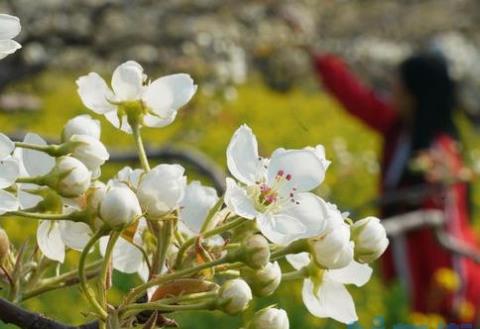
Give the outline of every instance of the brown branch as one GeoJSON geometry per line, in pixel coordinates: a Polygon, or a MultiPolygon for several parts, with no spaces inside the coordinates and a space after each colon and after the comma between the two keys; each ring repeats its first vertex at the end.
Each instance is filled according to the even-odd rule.
{"type": "Polygon", "coordinates": [[[92,322],[78,326],[69,326],[45,317],[39,314],[25,310],[18,306],[0,297],[0,321],[1,321],[7,324],[12,324],[24,329],[98,329],[98,322],[92,322]]]}

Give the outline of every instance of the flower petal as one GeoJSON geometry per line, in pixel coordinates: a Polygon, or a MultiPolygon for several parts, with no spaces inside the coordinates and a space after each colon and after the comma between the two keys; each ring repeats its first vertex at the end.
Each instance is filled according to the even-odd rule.
{"type": "Polygon", "coordinates": [[[163,118],[170,116],[171,113],[177,111],[181,107],[188,103],[197,90],[197,87],[194,83],[193,79],[187,74],[182,73],[180,74],[176,74],[165,76],[155,80],[148,86],[143,99],[153,112],[163,118]]]}
{"type": "Polygon", "coordinates": [[[0,14],[0,40],[4,40],[11,39],[15,37],[19,34],[21,30],[21,26],[19,18],[17,17],[6,14],[0,14]]]}
{"type": "Polygon", "coordinates": [[[90,228],[87,224],[79,222],[66,221],[62,221],[59,225],[60,230],[62,239],[67,247],[81,252],[93,234],[92,230],[90,228]]]}
{"type": "Polygon", "coordinates": [[[61,235],[58,223],[53,221],[41,221],[38,227],[37,232],[37,242],[40,249],[45,256],[50,259],[63,263],[65,258],[65,246],[63,241],[61,235]]]}
{"type": "Polygon", "coordinates": [[[319,197],[312,193],[306,192],[294,194],[295,202],[290,205],[285,207],[281,212],[296,219],[298,221],[302,223],[307,229],[302,237],[303,238],[307,238],[316,236],[324,232],[327,227],[328,215],[328,208],[326,202],[319,197]]]}
{"type": "Polygon", "coordinates": [[[259,214],[257,217],[257,224],[263,235],[276,244],[282,245],[286,245],[296,240],[305,235],[307,228],[302,222],[297,219],[286,214],[259,214]]]}
{"type": "Polygon", "coordinates": [[[22,48],[22,46],[17,42],[13,40],[0,40],[0,59],[2,59],[11,54],[15,53],[18,49],[22,48]]]}
{"type": "Polygon", "coordinates": [[[297,270],[299,270],[306,266],[308,266],[311,260],[310,257],[309,253],[305,252],[301,252],[303,253],[293,254],[287,255],[286,258],[290,265],[297,270]]]}
{"type": "Polygon", "coordinates": [[[268,166],[268,181],[270,186],[274,182],[278,173],[282,171],[285,176],[291,175],[289,181],[285,181],[285,189],[288,190],[295,188],[299,191],[309,191],[317,187],[323,180],[325,176],[325,168],[321,160],[316,156],[314,152],[307,150],[286,150],[280,149],[279,151],[275,151],[272,156],[268,166]]]}
{"type": "Polygon", "coordinates": [[[0,189],[6,188],[14,184],[19,175],[20,169],[19,162],[11,156],[0,161],[0,189]]]}
{"type": "Polygon", "coordinates": [[[0,190],[0,215],[10,211],[14,211],[18,210],[19,206],[19,202],[15,196],[3,190],[0,190]]]}
{"type": "Polygon", "coordinates": [[[168,116],[163,118],[149,114],[146,114],[143,119],[143,124],[148,127],[157,128],[159,128],[167,126],[173,122],[175,120],[177,112],[173,112],[168,116]]]}
{"type": "MultiPolygon", "coordinates": [[[[55,164],[55,159],[51,156],[43,152],[27,149],[23,149],[22,154],[22,161],[29,176],[40,176],[48,174],[51,171],[55,164]]],[[[47,145],[46,141],[42,139],[39,135],[33,133],[29,133],[24,137],[24,142],[28,144],[41,145],[47,145]]]]}
{"type": "Polygon", "coordinates": [[[9,137],[1,133],[0,134],[0,160],[4,159],[10,155],[11,155],[15,147],[14,143],[11,141],[9,137]]]}
{"type": "Polygon", "coordinates": [[[332,280],[344,284],[353,284],[359,287],[363,286],[369,281],[373,271],[371,267],[366,264],[361,264],[353,260],[350,264],[343,268],[331,270],[327,271],[325,275],[332,280]]]}
{"type": "MultiPolygon", "coordinates": [[[[140,250],[125,239],[120,238],[115,245],[113,251],[113,267],[117,270],[124,273],[135,273],[140,270],[143,262],[143,256],[140,250]]],[[[105,253],[109,239],[109,237],[104,237],[100,239],[100,250],[102,255],[105,255],[105,253]]]]}
{"type": "Polygon", "coordinates": [[[214,206],[218,199],[217,193],[215,189],[201,185],[201,183],[197,181],[193,181],[186,188],[184,197],[180,205],[180,213],[179,217],[194,233],[199,233],[204,222],[211,208],[214,206]]]}
{"type": "Polygon", "coordinates": [[[111,111],[104,114],[105,118],[115,127],[122,130],[123,131],[130,134],[132,133],[132,130],[125,115],[121,117],[121,120],[119,117],[118,112],[114,111],[111,111]]]}
{"type": "Polygon", "coordinates": [[[229,170],[234,177],[243,183],[249,185],[254,185],[258,177],[259,168],[263,163],[259,158],[257,140],[252,131],[247,125],[243,125],[236,130],[231,139],[227,149],[227,164],[229,170]]]}
{"type": "Polygon", "coordinates": [[[309,312],[318,317],[323,318],[328,317],[346,324],[350,324],[358,320],[353,300],[350,294],[342,284],[334,281],[324,280],[316,292],[312,280],[306,279],[304,282],[302,293],[303,301],[309,312]]]}
{"type": "Polygon", "coordinates": [[[142,94],[143,90],[143,85],[144,77],[143,68],[137,62],[133,61],[127,61],[117,67],[113,73],[112,78],[111,84],[115,94],[116,101],[126,101],[139,100],[142,94]]]}
{"type": "Polygon", "coordinates": [[[234,180],[230,178],[226,178],[226,190],[224,198],[225,199],[225,203],[233,212],[239,216],[249,219],[253,219],[257,216],[257,212],[252,201],[248,196],[245,190],[236,184],[234,180]]]}
{"type": "Polygon", "coordinates": [[[77,86],[77,91],[81,99],[85,106],[94,112],[100,114],[104,114],[108,112],[116,110],[116,106],[107,101],[115,99],[113,93],[106,83],[104,79],[96,73],[92,72],[87,75],[78,78],[76,82],[77,86]]]}

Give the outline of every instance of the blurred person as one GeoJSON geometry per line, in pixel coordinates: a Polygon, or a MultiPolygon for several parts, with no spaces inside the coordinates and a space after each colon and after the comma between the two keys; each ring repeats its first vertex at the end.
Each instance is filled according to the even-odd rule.
{"type": "MultiPolygon", "coordinates": [[[[428,176],[414,171],[409,164],[419,153],[435,151],[454,170],[460,170],[463,166],[459,136],[452,116],[456,105],[455,85],[448,73],[446,62],[437,54],[421,53],[410,57],[400,64],[392,87],[390,100],[382,98],[356,78],[341,59],[331,54],[316,54],[311,52],[316,72],[327,90],[342,104],[345,109],[383,137],[383,153],[381,161],[381,192],[383,196],[403,191],[407,188],[429,183],[428,176]]],[[[382,265],[385,277],[388,281],[397,275],[406,286],[414,311],[424,313],[441,313],[447,320],[472,321],[479,316],[480,304],[480,267],[469,259],[454,256],[439,245],[432,230],[427,228],[412,232],[392,244],[384,257],[382,265]],[[459,288],[447,290],[439,286],[434,276],[448,268],[460,278],[459,288]],[[471,313],[470,319],[462,318],[458,309],[466,303],[478,311],[471,313]]],[[[478,246],[469,223],[469,188],[467,183],[456,181],[445,186],[441,193],[429,194],[412,202],[399,202],[382,206],[382,214],[384,218],[420,209],[442,209],[446,216],[445,228],[448,233],[472,246],[478,246]]]]}

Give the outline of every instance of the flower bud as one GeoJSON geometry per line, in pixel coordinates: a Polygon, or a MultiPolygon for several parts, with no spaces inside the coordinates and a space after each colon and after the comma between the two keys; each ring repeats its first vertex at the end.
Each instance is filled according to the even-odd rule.
{"type": "Polygon", "coordinates": [[[102,220],[112,228],[121,228],[129,225],[136,219],[140,217],[142,213],[139,203],[135,194],[127,187],[115,186],[108,190],[107,190],[103,199],[100,203],[100,216],[102,220]]]}
{"type": "Polygon", "coordinates": [[[87,206],[87,208],[95,214],[98,213],[100,203],[103,199],[105,195],[106,191],[106,186],[103,182],[97,181],[95,181],[89,188],[86,194],[87,206]]]}
{"type": "Polygon", "coordinates": [[[179,165],[160,164],[141,177],[137,191],[138,198],[142,207],[149,217],[160,217],[178,208],[179,203],[184,195],[186,187],[186,178],[184,175],[184,168],[179,165]]]}
{"type": "Polygon", "coordinates": [[[248,268],[242,270],[241,273],[242,278],[244,278],[251,288],[254,295],[258,297],[263,297],[268,296],[274,293],[279,286],[281,282],[282,274],[281,269],[277,261],[274,263],[268,263],[263,269],[255,270],[248,268]]]}
{"type": "Polygon", "coordinates": [[[237,314],[243,311],[247,308],[249,303],[253,299],[251,290],[249,286],[244,280],[240,279],[234,279],[232,280],[226,281],[220,289],[219,293],[218,306],[221,310],[228,314],[233,315],[237,314]]]}
{"type": "Polygon", "coordinates": [[[87,191],[91,181],[91,174],[84,164],[75,158],[68,156],[63,156],[57,159],[55,167],[53,169],[46,177],[47,184],[61,195],[65,197],[76,197],[81,195],[87,191]]]}
{"type": "Polygon", "coordinates": [[[73,135],[69,140],[68,144],[71,151],[71,155],[79,160],[84,163],[87,168],[93,172],[97,172],[102,165],[109,159],[109,155],[105,147],[99,140],[87,135],[73,135]]]}
{"type": "Polygon", "coordinates": [[[337,225],[327,233],[315,238],[309,239],[309,244],[314,261],[321,267],[331,269],[338,269],[347,266],[353,259],[354,247],[354,243],[350,241],[350,230],[348,225],[344,223],[339,224],[341,225],[337,225]]]}
{"type": "Polygon", "coordinates": [[[8,256],[10,251],[10,242],[8,236],[4,230],[0,228],[0,264],[1,266],[8,256]]]}
{"type": "Polygon", "coordinates": [[[251,236],[244,240],[243,245],[243,262],[248,266],[254,269],[261,269],[269,263],[270,259],[270,249],[268,241],[260,234],[256,234],[251,236]]]}
{"type": "Polygon", "coordinates": [[[79,115],[69,120],[64,127],[62,134],[62,139],[64,142],[69,141],[72,136],[77,135],[83,135],[90,136],[98,140],[100,139],[101,130],[99,121],[92,119],[90,115],[79,115]]]}
{"type": "Polygon", "coordinates": [[[288,316],[285,310],[272,307],[270,307],[265,309],[261,310],[256,313],[251,321],[246,329],[289,329],[289,321],[288,316]]]}
{"type": "Polygon", "coordinates": [[[374,217],[368,217],[355,222],[351,227],[352,237],[355,244],[355,259],[361,263],[371,263],[380,257],[386,249],[389,243],[385,230],[379,219],[374,217]]]}

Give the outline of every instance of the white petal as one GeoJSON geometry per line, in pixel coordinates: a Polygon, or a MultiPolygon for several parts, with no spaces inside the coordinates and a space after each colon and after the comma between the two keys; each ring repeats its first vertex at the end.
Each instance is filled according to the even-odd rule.
{"type": "Polygon", "coordinates": [[[67,247],[78,251],[82,251],[85,246],[88,242],[93,234],[92,230],[90,228],[87,224],[78,222],[66,221],[62,221],[59,225],[60,230],[62,239],[67,247]]]}
{"type": "Polygon", "coordinates": [[[190,101],[190,100],[195,93],[197,88],[192,79],[188,74],[174,74],[172,75],[164,76],[152,82],[148,87],[143,98],[146,104],[150,107],[153,112],[163,118],[170,116],[171,113],[176,111],[190,101]]]}
{"type": "MultiPolygon", "coordinates": [[[[48,174],[51,171],[55,164],[55,159],[44,152],[27,149],[23,149],[22,153],[23,163],[27,172],[31,176],[40,176],[48,174]]],[[[24,137],[24,142],[28,144],[41,145],[48,145],[38,134],[29,133],[24,137]]]]}
{"type": "Polygon", "coordinates": [[[286,245],[296,240],[305,235],[307,227],[297,219],[286,214],[259,214],[257,217],[257,224],[263,235],[276,244],[282,245],[286,245]]]}
{"type": "Polygon", "coordinates": [[[37,232],[37,239],[38,245],[43,254],[48,258],[59,262],[63,264],[65,257],[65,246],[61,236],[58,223],[53,221],[41,221],[38,227],[37,232]]]}
{"type": "Polygon", "coordinates": [[[11,141],[9,137],[1,133],[0,134],[0,160],[1,160],[7,157],[12,153],[15,148],[15,146],[13,142],[11,141]]]}
{"type": "Polygon", "coordinates": [[[15,37],[20,33],[21,29],[20,21],[18,17],[13,16],[5,14],[0,14],[0,40],[2,40],[11,39],[15,37]]]}
{"type": "Polygon", "coordinates": [[[36,206],[40,202],[44,199],[41,196],[30,193],[24,190],[24,189],[28,190],[37,188],[37,186],[32,184],[19,184],[19,190],[17,191],[18,199],[20,204],[20,208],[23,209],[28,209],[36,206]]]}
{"type": "Polygon", "coordinates": [[[353,300],[350,294],[342,284],[334,281],[324,280],[315,294],[314,289],[314,283],[309,279],[305,279],[302,292],[303,301],[309,312],[318,317],[323,318],[327,317],[346,324],[350,324],[358,320],[353,300]]]}
{"type": "Polygon", "coordinates": [[[201,185],[199,181],[194,181],[187,186],[184,197],[181,203],[180,214],[180,218],[193,232],[198,233],[200,232],[202,225],[206,218],[210,210],[218,200],[217,193],[215,189],[201,185]]]}
{"type": "Polygon", "coordinates": [[[15,182],[19,175],[20,169],[18,160],[17,160],[12,157],[8,157],[0,161],[0,189],[6,188],[10,186],[15,182]]]}
{"type": "Polygon", "coordinates": [[[257,213],[252,200],[248,196],[245,190],[236,184],[234,180],[230,178],[226,178],[226,182],[225,203],[233,212],[239,216],[249,219],[253,219],[256,217],[257,213]]]}
{"type": "MultiPolygon", "coordinates": [[[[140,270],[143,262],[143,256],[140,250],[125,239],[121,238],[117,241],[114,247],[113,254],[113,265],[114,269],[124,273],[135,273],[140,270]]],[[[100,250],[103,256],[108,244],[109,237],[104,237],[100,239],[100,250]]]]}
{"type": "Polygon", "coordinates": [[[173,112],[168,116],[164,117],[160,117],[149,114],[146,114],[143,119],[143,124],[148,127],[159,128],[167,126],[173,122],[175,120],[177,112],[173,112]]]}
{"type": "Polygon", "coordinates": [[[92,72],[87,75],[81,77],[77,79],[77,91],[85,106],[94,112],[100,114],[104,114],[116,110],[115,106],[107,101],[115,99],[113,93],[110,89],[103,78],[102,78],[96,73],[92,72]]]}
{"type": "Polygon", "coordinates": [[[299,270],[306,266],[308,266],[311,260],[310,259],[310,254],[306,252],[301,252],[303,253],[293,254],[287,255],[286,258],[290,265],[297,270],[299,270]]]}
{"type": "Polygon", "coordinates": [[[139,270],[138,269],[138,273],[140,277],[143,282],[147,282],[149,277],[150,273],[148,266],[146,262],[143,262],[139,270]]]}
{"type": "Polygon", "coordinates": [[[282,172],[284,176],[290,175],[290,180],[285,182],[285,188],[291,189],[295,188],[299,191],[310,191],[319,185],[323,180],[325,176],[325,168],[322,162],[315,154],[316,153],[306,150],[285,150],[281,149],[280,151],[275,151],[270,160],[268,167],[268,181],[270,186],[275,180],[275,178],[279,172],[282,172]]]}
{"type": "Polygon", "coordinates": [[[9,55],[14,53],[15,52],[19,49],[22,48],[20,44],[17,42],[13,40],[0,40],[0,59],[2,59],[9,55]]]}
{"type": "Polygon", "coordinates": [[[236,130],[231,139],[227,149],[227,161],[228,169],[235,178],[248,185],[253,185],[258,178],[258,168],[261,163],[258,153],[258,147],[256,138],[253,134],[252,130],[246,125],[243,125],[236,130]]]}
{"type": "Polygon", "coordinates": [[[18,210],[19,206],[19,202],[15,196],[3,190],[0,190],[0,215],[10,211],[14,211],[18,210]]]}
{"type": "Polygon", "coordinates": [[[307,238],[317,236],[323,232],[324,232],[327,227],[327,221],[329,220],[327,203],[313,193],[305,192],[304,193],[295,193],[295,202],[293,202],[281,210],[282,213],[294,218],[301,223],[307,228],[302,238],[307,238]]]}
{"type": "Polygon", "coordinates": [[[121,121],[121,123],[117,112],[115,111],[111,111],[104,114],[105,118],[115,127],[122,130],[123,131],[130,134],[132,133],[132,129],[128,123],[127,116],[122,116],[121,121]]]}
{"type": "Polygon", "coordinates": [[[371,267],[366,264],[361,264],[353,260],[349,265],[343,268],[331,270],[327,271],[325,275],[332,280],[344,284],[353,284],[359,287],[364,285],[369,281],[373,271],[371,267]]]}
{"type": "Polygon", "coordinates": [[[139,100],[142,94],[143,90],[143,82],[144,78],[143,69],[137,62],[131,61],[127,61],[116,68],[112,76],[112,87],[115,93],[116,101],[124,101],[139,100]]]}

